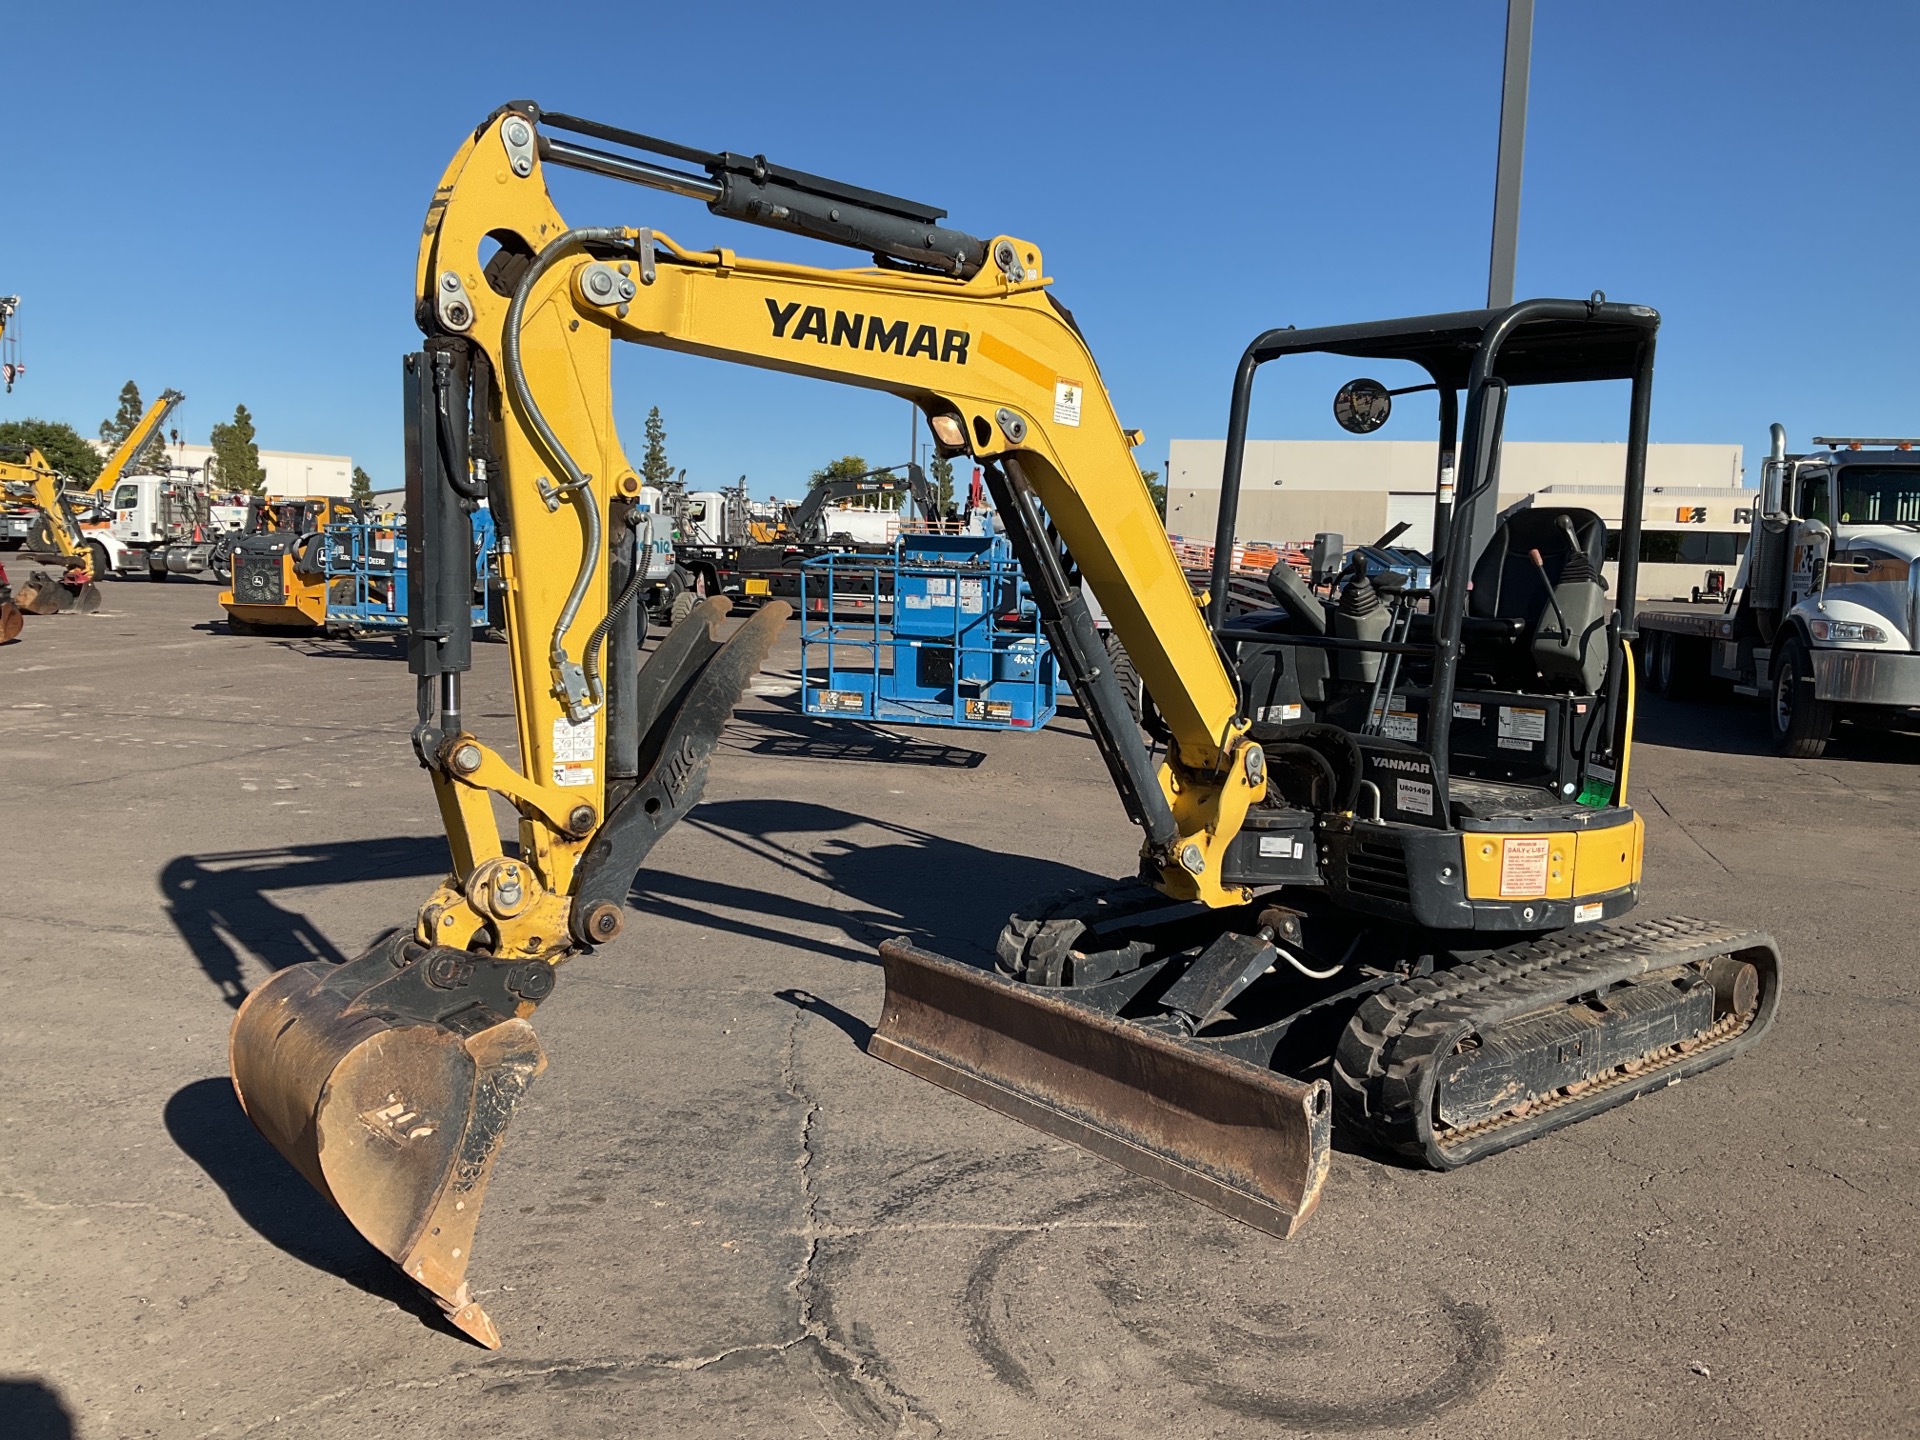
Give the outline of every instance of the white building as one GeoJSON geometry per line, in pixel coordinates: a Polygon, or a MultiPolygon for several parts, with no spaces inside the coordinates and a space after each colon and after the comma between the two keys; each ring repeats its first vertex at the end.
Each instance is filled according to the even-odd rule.
{"type": "MultiPolygon", "coordinates": [[[[262,490],[268,495],[287,498],[346,497],[351,493],[353,463],[350,456],[275,451],[262,448],[258,453],[265,476],[262,490]]],[[[167,446],[166,453],[170,464],[195,468],[203,472],[213,452],[208,445],[183,443],[167,446]]],[[[94,447],[104,454],[111,449],[102,442],[93,441],[94,447]]]]}
{"type": "MultiPolygon", "coordinates": [[[[1370,543],[1403,521],[1409,526],[1397,543],[1420,550],[1431,549],[1438,450],[1434,440],[1247,441],[1235,539],[1305,546],[1317,532],[1338,532],[1349,545],[1370,543]]],[[[1722,570],[1729,584],[1743,552],[1758,489],[1745,488],[1741,446],[1734,444],[1649,444],[1642,518],[1642,597],[1671,598],[1712,586],[1708,571],[1722,570]]],[[[1502,448],[1498,509],[1532,497],[1537,504],[1582,507],[1596,513],[1615,537],[1623,515],[1625,444],[1509,441],[1502,448]]],[[[1176,537],[1210,543],[1214,537],[1225,454],[1225,440],[1173,440],[1169,448],[1167,528],[1176,537]]]]}

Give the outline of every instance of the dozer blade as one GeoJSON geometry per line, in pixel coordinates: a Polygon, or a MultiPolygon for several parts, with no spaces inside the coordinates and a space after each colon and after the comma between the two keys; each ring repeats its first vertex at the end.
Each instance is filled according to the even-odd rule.
{"type": "Polygon", "coordinates": [[[1019,984],[895,939],[881,944],[886,984],[883,1017],[868,1046],[871,1055],[1051,1135],[1071,1142],[1271,1234],[1288,1238],[1316,1209],[1328,1169],[1331,1102],[1326,1082],[1308,1083],[1182,1043],[1177,1039],[1072,1002],[1043,987],[1019,984]]]}
{"type": "Polygon", "coordinates": [[[235,1018],[230,1037],[230,1067],[243,1110],[271,1143],[381,1251],[439,1302],[452,1324],[488,1348],[499,1348],[501,1337],[465,1283],[475,1230],[493,1163],[515,1106],[547,1062],[532,1027],[514,1011],[532,1012],[520,989],[537,998],[551,987],[552,973],[542,962],[494,963],[458,950],[430,949],[397,934],[345,966],[310,962],[280,972],[251,993],[235,1018]]]}

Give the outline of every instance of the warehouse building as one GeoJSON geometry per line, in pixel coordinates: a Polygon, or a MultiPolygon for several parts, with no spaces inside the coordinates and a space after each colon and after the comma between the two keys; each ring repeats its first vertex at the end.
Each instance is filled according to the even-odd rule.
{"type": "MultiPolygon", "coordinates": [[[[1235,539],[1299,545],[1325,530],[1340,533],[1350,544],[1372,542],[1403,521],[1408,527],[1398,543],[1425,551],[1431,546],[1437,454],[1434,441],[1372,440],[1248,441],[1235,539]]],[[[1736,444],[1651,444],[1643,513],[1641,594],[1647,598],[1678,598],[1733,582],[1758,492],[1745,486],[1742,447],[1736,444]]],[[[1536,504],[1584,507],[1599,515],[1613,537],[1621,524],[1625,444],[1511,441],[1503,447],[1499,504],[1502,509],[1531,497],[1536,504]]],[[[1169,448],[1167,526],[1173,536],[1210,542],[1214,537],[1225,452],[1225,440],[1173,440],[1169,448]]]]}
{"type": "MultiPolygon", "coordinates": [[[[353,464],[350,456],[286,452],[264,449],[258,450],[258,457],[265,474],[262,489],[265,494],[287,498],[348,497],[351,492],[353,464]]],[[[166,446],[168,462],[175,467],[190,467],[197,473],[204,473],[213,452],[209,445],[182,443],[166,446]]],[[[109,448],[103,442],[93,441],[94,448],[105,454],[109,448]]]]}

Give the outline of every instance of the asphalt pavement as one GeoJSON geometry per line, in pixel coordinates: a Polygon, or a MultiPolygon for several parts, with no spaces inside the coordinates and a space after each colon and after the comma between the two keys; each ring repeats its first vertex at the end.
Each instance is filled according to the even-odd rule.
{"type": "MultiPolygon", "coordinates": [[[[30,618],[22,641],[0,650],[0,968],[6,1085],[0,1088],[0,1436],[217,1437],[1011,1436],[1018,1437],[1905,1435],[1920,1431],[1913,1300],[1920,1165],[1902,1107],[1920,1090],[1914,950],[1919,929],[1920,737],[1845,729],[1827,760],[1777,760],[1756,707],[1642,704],[1630,794],[1649,824],[1643,914],[1700,914],[1772,930],[1786,957],[1786,1001],[1770,1038],[1733,1064],[1462,1172],[1432,1175],[1338,1150],[1319,1214],[1289,1243],[1270,1238],[865,1056],[883,992],[874,946],[895,933],[983,961],[1006,911],[1030,894],[1132,870],[1135,839],[1080,722],[1008,736],[811,722],[796,713],[794,626],[721,746],[704,804],[652,852],[619,942],[565,968],[537,1023],[552,1061],[508,1135],[476,1243],[473,1283],[506,1339],[496,1354],[461,1339],[251,1130],[226,1080],[225,1036],[238,1000],[280,965],[350,955],[415,912],[449,862],[427,783],[408,749],[413,687],[391,641],[239,638],[223,633],[212,585],[116,583],[98,616],[30,618]]],[[[467,707],[488,739],[512,742],[504,646],[480,645],[467,707]]]]}

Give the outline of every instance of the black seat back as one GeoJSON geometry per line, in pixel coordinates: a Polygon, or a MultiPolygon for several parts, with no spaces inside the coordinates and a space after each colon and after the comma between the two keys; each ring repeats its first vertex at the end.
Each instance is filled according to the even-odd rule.
{"type": "Polygon", "coordinates": [[[1565,566],[1577,551],[1560,521],[1569,521],[1580,550],[1585,553],[1593,575],[1599,575],[1604,559],[1606,526],[1596,514],[1584,508],[1534,506],[1514,512],[1498,524],[1486,548],[1474,566],[1468,602],[1468,615],[1484,619],[1520,620],[1530,633],[1548,607],[1548,589],[1528,552],[1538,549],[1550,584],[1558,584],[1565,566]]]}

